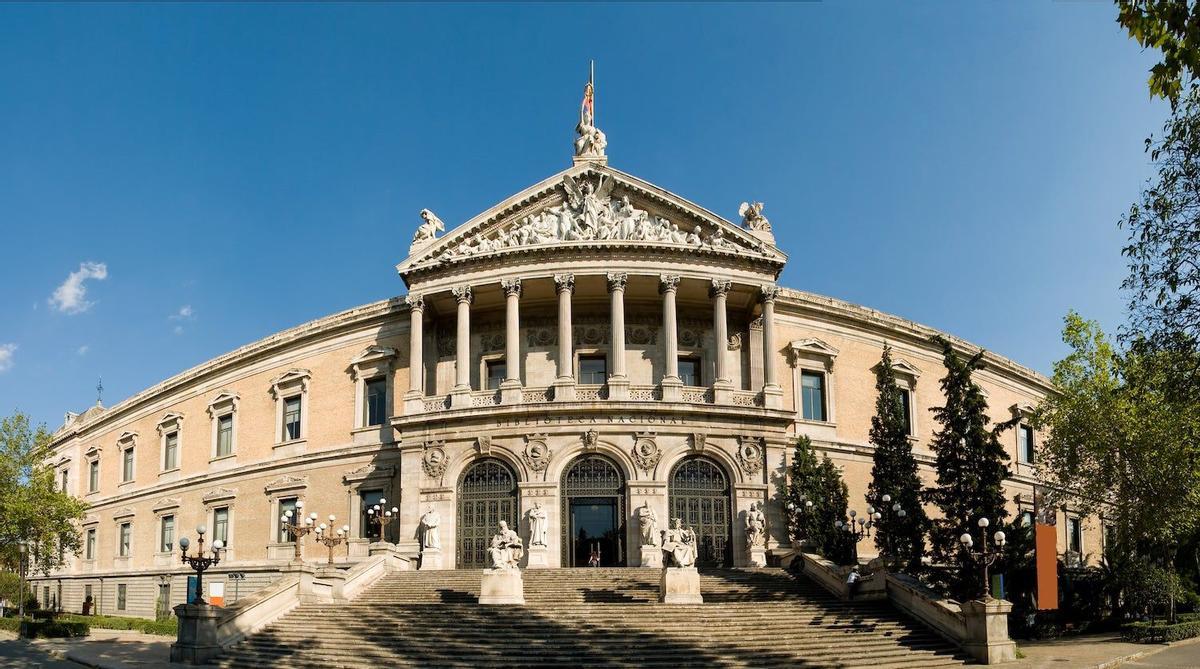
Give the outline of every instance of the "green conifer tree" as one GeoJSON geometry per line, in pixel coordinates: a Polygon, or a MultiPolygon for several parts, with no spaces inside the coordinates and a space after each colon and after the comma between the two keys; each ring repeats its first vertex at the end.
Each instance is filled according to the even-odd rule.
{"type": "Polygon", "coordinates": [[[891,347],[885,345],[880,363],[877,384],[876,412],[871,422],[870,441],[874,447],[872,475],[866,501],[881,513],[883,520],[876,525],[875,543],[881,554],[889,562],[912,573],[920,568],[925,546],[925,534],[929,522],[920,499],[922,483],[918,475],[918,464],[913,454],[909,436],[908,420],[892,364],[891,347]],[[904,513],[902,517],[895,509],[896,504],[904,513]],[[891,501],[882,500],[886,494],[891,501]]]}
{"type": "Polygon", "coordinates": [[[788,512],[792,541],[807,541],[811,547],[818,548],[820,539],[817,535],[814,519],[816,513],[814,507],[819,502],[820,492],[820,463],[812,446],[811,441],[807,436],[800,436],[796,440],[793,456],[789,466],[786,508],[788,512]]]}
{"type": "Polygon", "coordinates": [[[976,522],[984,516],[992,523],[989,532],[1002,528],[1007,517],[1003,487],[1004,481],[1009,477],[1008,456],[999,439],[1000,434],[1014,425],[1016,419],[992,427],[987,412],[987,400],[972,379],[972,373],[984,367],[982,350],[965,360],[959,357],[948,340],[938,335],[931,340],[942,347],[946,375],[940,382],[946,405],[933,409],[934,418],[941,425],[934,435],[931,447],[936,457],[936,486],[925,491],[925,499],[941,509],[942,517],[932,522],[930,541],[934,560],[956,567],[950,587],[952,595],[960,599],[972,599],[983,593],[981,570],[961,549],[958,538],[963,532],[970,532],[978,545],[980,532],[976,522]]]}

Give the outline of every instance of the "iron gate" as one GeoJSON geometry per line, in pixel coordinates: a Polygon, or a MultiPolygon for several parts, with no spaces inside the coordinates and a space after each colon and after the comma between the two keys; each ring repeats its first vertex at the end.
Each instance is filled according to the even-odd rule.
{"type": "Polygon", "coordinates": [[[500,520],[506,521],[512,529],[516,530],[518,512],[516,476],[507,465],[497,459],[483,459],[472,464],[462,475],[457,492],[458,505],[457,524],[457,568],[479,568],[488,566],[488,548],[491,537],[497,533],[500,520]]]}
{"type": "Polygon", "coordinates": [[[625,521],[625,479],[618,466],[606,457],[599,455],[584,455],[575,460],[567,469],[561,481],[561,536],[562,562],[564,566],[584,566],[583,564],[573,565],[574,545],[569,522],[572,498],[615,498],[617,523],[616,532],[616,549],[615,564],[625,565],[624,547],[625,521]]]}
{"type": "Polygon", "coordinates": [[[670,478],[669,497],[670,518],[681,518],[684,525],[696,532],[698,545],[697,566],[732,566],[729,550],[731,544],[730,487],[724,470],[715,462],[699,455],[680,462],[674,469],[670,478]]]}

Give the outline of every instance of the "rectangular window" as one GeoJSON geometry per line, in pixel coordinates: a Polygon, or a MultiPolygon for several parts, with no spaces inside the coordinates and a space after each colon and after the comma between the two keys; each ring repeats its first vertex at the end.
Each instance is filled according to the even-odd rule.
{"type": "MultiPolygon", "coordinates": [[[[85,602],[90,602],[93,597],[93,587],[90,583],[84,587],[85,592],[84,593],[85,597],[84,598],[85,602]]],[[[92,612],[95,612],[93,608],[92,612]]]]}
{"type": "Polygon", "coordinates": [[[1035,517],[1033,511],[1024,511],[1020,513],[1021,521],[1021,525],[1024,527],[1033,528],[1035,521],[1035,517]]]}
{"type": "Polygon", "coordinates": [[[89,462],[89,492],[97,492],[99,484],[99,460],[93,460],[89,462]]]}
{"type": "Polygon", "coordinates": [[[61,470],[61,492],[66,493],[68,488],[68,469],[61,470]]]}
{"type": "Polygon", "coordinates": [[[217,432],[216,457],[221,457],[231,455],[233,446],[233,417],[231,413],[218,418],[217,423],[217,432]]]}
{"type": "Polygon", "coordinates": [[[606,383],[607,377],[607,372],[606,357],[602,355],[595,356],[580,356],[579,363],[580,373],[579,383],[582,385],[602,385],[606,383]]]}
{"type": "Polygon", "coordinates": [[[678,358],[678,374],[684,386],[698,386],[702,385],[701,368],[701,360],[696,357],[689,356],[678,358]]]}
{"type": "Polygon", "coordinates": [[[905,434],[910,436],[913,434],[912,423],[912,408],[911,391],[907,389],[900,389],[901,404],[903,410],[905,434]]]}
{"type": "Polygon", "coordinates": [[[227,549],[229,546],[229,515],[230,511],[228,507],[220,507],[213,510],[213,529],[212,536],[213,540],[221,540],[227,549]]]}
{"type": "Polygon", "coordinates": [[[172,432],[165,435],[163,461],[163,470],[168,471],[178,468],[178,432],[172,432]]]}
{"type": "MultiPolygon", "coordinates": [[[[361,520],[360,537],[378,540],[380,536],[379,526],[371,521],[372,515],[366,512],[374,505],[378,504],[384,493],[380,490],[373,490],[360,492],[361,500],[361,520]]],[[[387,510],[381,509],[381,513],[387,510]]]]}
{"type": "Polygon", "coordinates": [[[122,523],[119,527],[119,556],[125,557],[130,555],[131,527],[131,523],[122,523]]]}
{"type": "Polygon", "coordinates": [[[1022,424],[1018,428],[1019,451],[1019,456],[1020,462],[1030,464],[1034,463],[1035,452],[1034,433],[1032,427],[1022,424]]]}
{"type": "Polygon", "coordinates": [[[486,372],[487,376],[485,388],[491,390],[499,389],[500,384],[505,380],[507,373],[505,360],[490,360],[486,362],[486,372]]]}
{"type": "Polygon", "coordinates": [[[122,453],[122,482],[128,482],[133,480],[134,474],[134,447],[126,448],[122,453]]]}
{"type": "Polygon", "coordinates": [[[300,438],[301,418],[301,395],[285,399],[284,416],[284,440],[294,440],[300,438]]]}
{"type": "Polygon", "coordinates": [[[1112,524],[1106,524],[1104,527],[1104,551],[1115,549],[1117,541],[1116,526],[1112,524]]]}
{"type": "Polygon", "coordinates": [[[120,611],[126,610],[127,594],[127,584],[117,584],[117,596],[116,609],[120,611]]]}
{"type": "Polygon", "coordinates": [[[1068,518],[1068,551],[1079,554],[1081,553],[1082,539],[1082,534],[1081,519],[1077,518],[1068,518]]]}
{"type": "Polygon", "coordinates": [[[824,373],[804,371],[801,375],[801,391],[802,415],[805,420],[820,421],[826,421],[826,406],[824,390],[824,373]]]}
{"type": "Polygon", "coordinates": [[[160,552],[170,552],[174,549],[175,531],[175,519],[174,515],[166,515],[161,518],[160,539],[160,552]]]}
{"type": "Polygon", "coordinates": [[[379,426],[384,424],[388,417],[387,394],[387,378],[381,377],[366,381],[365,387],[366,421],[366,426],[379,426]]]}
{"type": "Polygon", "coordinates": [[[96,528],[89,528],[86,533],[85,554],[85,559],[90,560],[95,559],[96,539],[96,528]]]}
{"type": "Polygon", "coordinates": [[[292,497],[279,500],[279,513],[280,519],[279,542],[287,543],[296,541],[294,534],[288,530],[283,526],[282,519],[286,512],[291,511],[293,515],[288,521],[292,524],[297,524],[304,521],[297,516],[296,502],[298,498],[292,497]]]}

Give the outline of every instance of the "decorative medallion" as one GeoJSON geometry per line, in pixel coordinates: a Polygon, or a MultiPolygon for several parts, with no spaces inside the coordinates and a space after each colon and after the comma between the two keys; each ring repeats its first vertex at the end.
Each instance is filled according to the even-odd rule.
{"type": "Polygon", "coordinates": [[[527,442],[524,449],[523,456],[523,460],[530,469],[534,471],[542,471],[546,470],[552,454],[547,442],[547,435],[543,434],[526,435],[527,442]]]}
{"type": "Polygon", "coordinates": [[[447,457],[444,448],[444,441],[432,441],[425,443],[422,458],[422,465],[426,475],[431,478],[438,479],[444,474],[447,464],[447,457]]]}
{"type": "Polygon", "coordinates": [[[661,457],[661,452],[656,442],[654,433],[646,432],[640,432],[635,435],[635,443],[633,449],[633,455],[636,465],[642,470],[649,473],[656,467],[661,457]]]}
{"type": "Polygon", "coordinates": [[[742,338],[740,333],[734,333],[729,336],[727,350],[736,351],[741,350],[742,346],[742,338]]]}
{"type": "Polygon", "coordinates": [[[486,435],[478,437],[476,445],[477,451],[481,456],[490,454],[491,448],[491,437],[486,435]]]}
{"type": "Polygon", "coordinates": [[[702,452],[706,446],[706,434],[697,432],[692,434],[692,449],[696,452],[702,452]]]}
{"type": "Polygon", "coordinates": [[[739,463],[742,468],[749,476],[757,473],[762,469],[763,461],[763,450],[761,438],[744,436],[740,438],[737,456],[739,463]]]}
{"type": "Polygon", "coordinates": [[[598,431],[594,429],[590,429],[584,433],[582,437],[582,442],[585,450],[594,450],[598,444],[598,431]]]}

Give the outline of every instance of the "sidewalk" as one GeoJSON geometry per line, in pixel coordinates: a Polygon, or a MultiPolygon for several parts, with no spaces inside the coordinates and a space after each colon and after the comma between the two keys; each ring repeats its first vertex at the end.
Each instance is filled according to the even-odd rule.
{"type": "Polygon", "coordinates": [[[1018,642],[1018,647],[1025,658],[1003,666],[1015,669],[1112,669],[1125,663],[1143,659],[1169,648],[1192,645],[1200,639],[1191,639],[1170,644],[1155,644],[1133,643],[1122,641],[1119,634],[1098,634],[1050,640],[1018,642]]]}
{"type": "MultiPolygon", "coordinates": [[[[29,646],[53,656],[66,659],[83,666],[107,669],[145,669],[149,667],[162,667],[176,669],[196,669],[196,666],[169,662],[170,646],[173,641],[172,637],[144,634],[136,631],[112,630],[94,628],[88,637],[75,639],[39,639],[27,642],[29,646]]],[[[10,634],[5,638],[16,638],[10,634]]]]}

